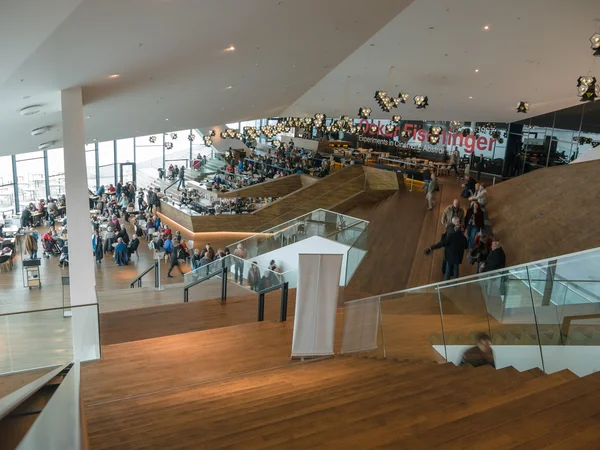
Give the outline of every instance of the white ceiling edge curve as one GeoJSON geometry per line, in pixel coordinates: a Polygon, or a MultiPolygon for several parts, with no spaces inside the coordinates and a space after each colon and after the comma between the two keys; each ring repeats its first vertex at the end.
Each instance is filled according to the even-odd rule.
{"type": "MultiPolygon", "coordinates": [[[[86,141],[90,143],[130,137],[278,115],[406,7],[413,0],[380,0],[374,9],[362,0],[252,0],[176,0],[57,0],[47,7],[58,7],[56,13],[28,7],[32,0],[22,0],[24,7],[0,6],[0,26],[8,19],[25,27],[41,28],[34,38],[25,41],[6,39],[15,45],[10,52],[0,51],[10,62],[0,72],[0,156],[35,151],[43,142],[54,141],[57,148],[62,146],[61,90],[77,86],[83,88],[86,141]],[[31,105],[41,105],[40,113],[22,117],[18,112],[31,105]],[[31,136],[31,130],[52,127],[44,136],[31,136]],[[45,13],[49,19],[47,26],[40,27],[45,13]],[[225,51],[233,45],[236,51],[225,51]]],[[[11,26],[12,37],[20,34],[11,26]]]]}
{"type": "MultiPolygon", "coordinates": [[[[529,116],[535,116],[578,104],[576,84],[579,76],[586,74],[595,66],[589,39],[592,34],[600,30],[600,11],[595,0],[580,0],[569,2],[558,0],[507,0],[500,2],[493,0],[416,0],[351,55],[336,67],[285,111],[283,115],[300,116],[321,112],[334,117],[344,114],[356,116],[361,106],[371,107],[373,119],[388,119],[396,113],[406,119],[418,120],[508,122],[522,120],[525,116],[516,112],[518,101],[529,101],[531,105],[529,116]],[[394,97],[401,91],[410,93],[410,101],[387,113],[382,111],[373,98],[376,90],[388,90],[394,97]],[[416,95],[428,95],[429,107],[425,110],[416,110],[412,99],[416,95]]],[[[600,79],[600,65],[591,73],[600,79]]]]}

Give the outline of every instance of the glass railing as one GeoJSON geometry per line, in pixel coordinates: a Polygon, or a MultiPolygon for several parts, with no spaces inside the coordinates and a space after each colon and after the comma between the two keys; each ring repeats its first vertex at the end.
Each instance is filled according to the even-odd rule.
{"type": "Polygon", "coordinates": [[[431,359],[461,364],[464,358],[469,361],[472,354],[481,355],[481,350],[473,350],[464,357],[465,351],[473,348],[479,343],[486,356],[487,352],[480,338],[484,334],[491,338],[491,347],[496,368],[513,366],[519,370],[539,368],[548,373],[568,369],[581,376],[597,371],[597,357],[600,353],[600,302],[596,294],[600,286],[600,249],[586,251],[440,283],[346,303],[343,341],[352,343],[341,350],[345,352],[384,352],[389,357],[405,359],[431,359]]]}
{"type": "MultiPolygon", "coordinates": [[[[195,269],[189,272],[184,275],[184,282],[186,286],[201,278],[219,271],[224,267],[228,267],[228,296],[243,295],[252,292],[256,292],[287,281],[295,287],[297,279],[295,273],[288,271],[282,272],[270,269],[269,262],[263,263],[262,258],[259,262],[255,259],[243,259],[233,255],[229,255],[223,258],[218,259],[195,269]],[[233,283],[238,289],[234,291],[230,290],[233,283]]],[[[194,299],[203,288],[203,283],[197,285],[190,294],[190,302],[194,299]]],[[[222,278],[218,274],[215,278],[222,278]]]]}
{"type": "Polygon", "coordinates": [[[322,209],[318,209],[309,213],[293,219],[263,231],[243,240],[230,244],[229,249],[235,249],[239,243],[246,249],[250,258],[255,257],[316,236],[328,239],[351,247],[359,238],[366,239],[369,222],[364,220],[322,209]]]}
{"type": "Polygon", "coordinates": [[[0,374],[36,369],[64,364],[75,359],[87,361],[101,358],[99,339],[99,315],[98,304],[68,306],[41,310],[4,314],[0,315],[0,374]]]}

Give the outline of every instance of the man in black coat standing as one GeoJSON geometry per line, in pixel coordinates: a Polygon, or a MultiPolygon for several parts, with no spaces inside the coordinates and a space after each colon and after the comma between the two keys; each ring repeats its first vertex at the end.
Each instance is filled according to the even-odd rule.
{"type": "Polygon", "coordinates": [[[444,280],[449,280],[452,275],[455,279],[459,277],[459,266],[462,262],[465,250],[467,247],[467,240],[462,231],[461,227],[453,219],[454,229],[452,230],[447,230],[441,241],[434,245],[428,248],[429,251],[444,247],[444,259],[446,264],[445,269],[445,276],[444,280]]]}
{"type": "Polygon", "coordinates": [[[492,243],[492,249],[486,259],[484,263],[481,264],[480,269],[481,272],[487,272],[505,268],[506,264],[506,257],[504,252],[499,241],[495,240],[492,243]]]}

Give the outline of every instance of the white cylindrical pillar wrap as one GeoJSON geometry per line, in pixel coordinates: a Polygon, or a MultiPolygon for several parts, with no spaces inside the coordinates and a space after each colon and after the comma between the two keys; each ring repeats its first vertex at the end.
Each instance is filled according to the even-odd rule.
{"type": "Polygon", "coordinates": [[[91,234],[85,151],[85,143],[82,89],[80,87],[63,90],[61,94],[62,106],[64,159],[67,208],[68,232],[69,260],[70,294],[72,308],[72,319],[73,353],[76,360],[84,361],[100,358],[97,310],[96,305],[80,308],[74,306],[97,303],[95,287],[95,270],[91,248],[91,234]]]}

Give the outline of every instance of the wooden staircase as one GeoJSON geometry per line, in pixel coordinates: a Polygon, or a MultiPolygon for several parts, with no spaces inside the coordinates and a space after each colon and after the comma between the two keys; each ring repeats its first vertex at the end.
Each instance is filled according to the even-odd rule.
{"type": "Polygon", "coordinates": [[[513,368],[495,370],[489,366],[477,368],[447,364],[347,357],[295,364],[193,385],[159,391],[151,395],[138,395],[114,401],[92,404],[86,409],[92,449],[148,448],[153,449],[259,449],[272,448],[301,449],[312,448],[343,449],[392,448],[396,449],[467,448],[529,449],[546,448],[598,448],[600,409],[600,374],[579,378],[567,370],[547,376],[538,369],[519,372],[513,368]]]}

